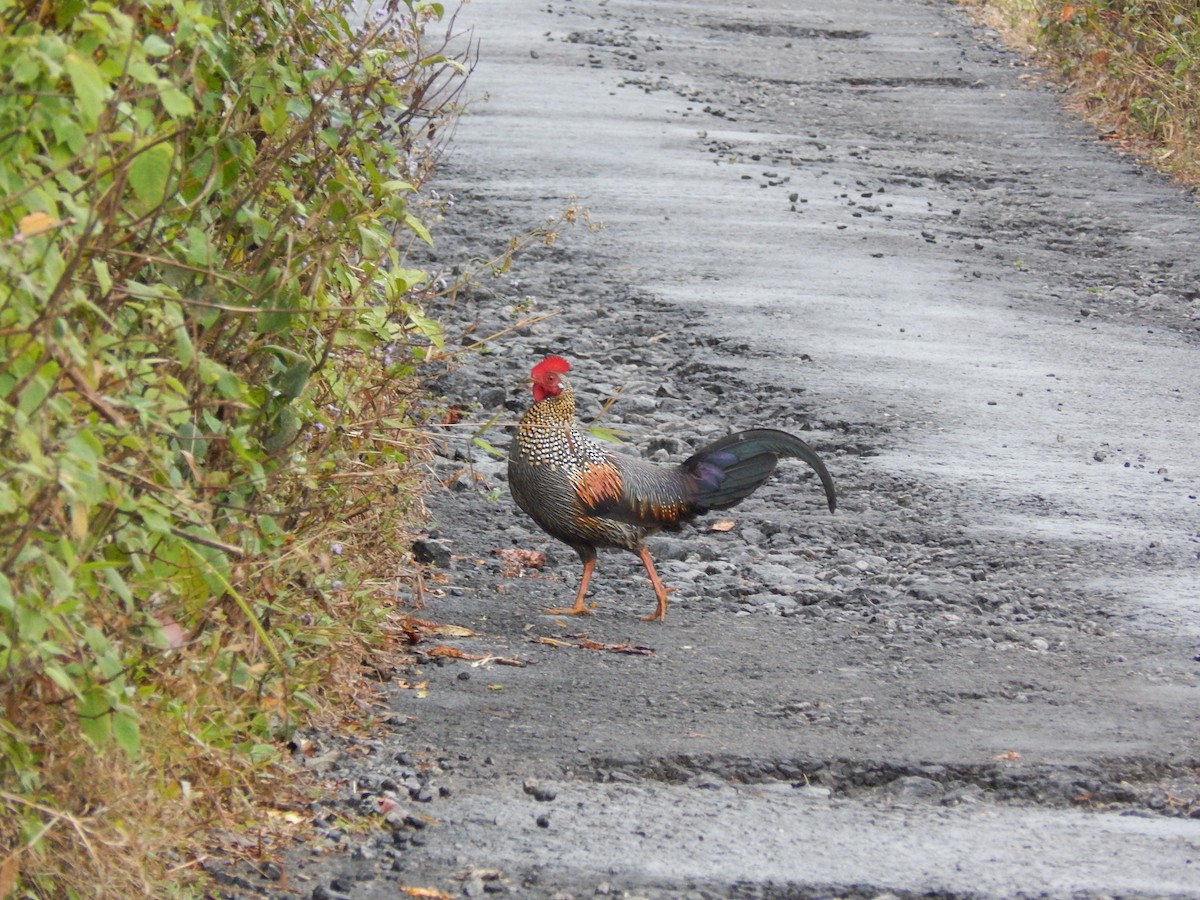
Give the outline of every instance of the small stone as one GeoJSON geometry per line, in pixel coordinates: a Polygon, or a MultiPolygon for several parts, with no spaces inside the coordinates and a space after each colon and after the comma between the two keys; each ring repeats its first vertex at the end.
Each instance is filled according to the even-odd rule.
{"type": "Polygon", "coordinates": [[[524,792],[540,802],[552,802],[557,796],[556,791],[552,788],[540,785],[536,781],[530,780],[526,780],[523,785],[524,792]]]}
{"type": "Polygon", "coordinates": [[[419,539],[412,544],[412,551],[416,562],[433,565],[439,568],[450,568],[452,554],[448,545],[441,541],[428,539],[419,539]]]}
{"type": "Polygon", "coordinates": [[[489,409],[498,408],[504,405],[506,398],[506,392],[504,388],[496,386],[489,386],[481,389],[477,396],[478,401],[483,408],[489,409]]]}
{"type": "Polygon", "coordinates": [[[544,814],[537,816],[536,823],[539,828],[545,829],[550,827],[550,817],[544,814]]]}

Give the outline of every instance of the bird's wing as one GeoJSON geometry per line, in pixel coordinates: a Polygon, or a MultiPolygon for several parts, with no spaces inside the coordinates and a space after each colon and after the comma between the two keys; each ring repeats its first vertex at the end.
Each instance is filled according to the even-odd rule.
{"type": "Polygon", "coordinates": [[[595,514],[619,502],[623,494],[623,482],[620,471],[608,460],[589,460],[571,471],[569,478],[571,485],[584,509],[589,513],[595,514]]]}
{"type": "Polygon", "coordinates": [[[573,479],[576,492],[585,510],[590,515],[645,527],[672,525],[695,515],[694,498],[682,482],[677,468],[656,466],[634,458],[618,457],[608,454],[605,462],[583,467],[573,479]]]}

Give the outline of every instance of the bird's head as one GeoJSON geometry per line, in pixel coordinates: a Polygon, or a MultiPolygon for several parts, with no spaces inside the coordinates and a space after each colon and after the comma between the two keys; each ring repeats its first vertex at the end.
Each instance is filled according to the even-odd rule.
{"type": "Polygon", "coordinates": [[[532,390],[535,402],[540,402],[548,397],[559,395],[566,386],[561,376],[570,369],[570,365],[563,357],[553,356],[548,356],[531,369],[531,376],[532,390]]]}

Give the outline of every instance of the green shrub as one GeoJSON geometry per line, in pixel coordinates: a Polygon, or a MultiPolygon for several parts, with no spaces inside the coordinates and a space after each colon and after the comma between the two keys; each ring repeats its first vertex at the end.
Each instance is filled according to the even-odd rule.
{"type": "Polygon", "coordinates": [[[429,238],[410,207],[434,156],[438,122],[454,99],[465,67],[427,45],[426,26],[441,19],[441,5],[412,1],[365,32],[350,25],[340,4],[318,0],[146,0],[118,5],[100,0],[0,0],[0,157],[0,896],[17,881],[34,895],[122,895],[148,876],[129,859],[145,854],[156,827],[167,847],[263,770],[302,703],[312,706],[331,667],[362,657],[336,651],[377,640],[381,605],[365,579],[370,567],[395,566],[388,539],[408,510],[421,414],[411,376],[423,359],[440,351],[441,333],[422,308],[427,275],[405,265],[404,245],[429,238]]]}

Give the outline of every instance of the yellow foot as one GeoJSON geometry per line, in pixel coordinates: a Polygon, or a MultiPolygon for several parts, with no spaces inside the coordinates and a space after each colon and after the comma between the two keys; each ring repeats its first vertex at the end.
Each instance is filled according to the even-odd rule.
{"type": "Polygon", "coordinates": [[[545,613],[553,615],[592,615],[593,611],[585,607],[573,607],[569,608],[547,608],[543,610],[545,613]]]}

